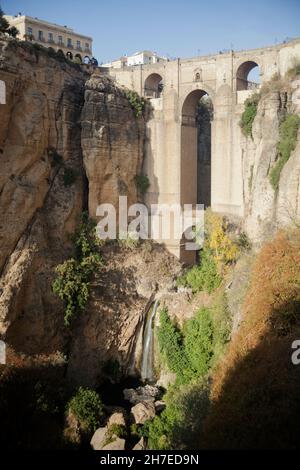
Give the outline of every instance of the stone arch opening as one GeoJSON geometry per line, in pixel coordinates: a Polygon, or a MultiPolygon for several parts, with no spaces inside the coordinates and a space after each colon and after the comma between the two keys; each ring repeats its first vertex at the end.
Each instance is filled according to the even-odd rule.
{"type": "Polygon", "coordinates": [[[68,51],[66,54],[66,57],[71,60],[73,60],[73,56],[72,52],[68,51]]]}
{"type": "Polygon", "coordinates": [[[0,80],[0,104],[6,104],[6,86],[4,81],[0,80]]]}
{"type": "Polygon", "coordinates": [[[79,60],[81,64],[82,62],[82,57],[78,52],[75,56],[75,60],[76,58],[79,63],[79,60]]]}
{"type": "Polygon", "coordinates": [[[246,61],[239,66],[237,70],[236,79],[236,87],[237,91],[246,90],[256,89],[260,84],[260,67],[256,62],[252,61],[246,61]]]}
{"type": "Polygon", "coordinates": [[[153,73],[149,75],[145,81],[144,88],[144,96],[151,98],[158,98],[160,97],[163,90],[163,79],[160,74],[155,73],[153,73]]]}
{"type": "Polygon", "coordinates": [[[211,123],[213,119],[213,104],[211,98],[206,91],[197,89],[191,92],[186,98],[183,104],[181,122],[181,185],[180,189],[181,197],[181,204],[202,204],[206,207],[210,206],[211,202],[211,123]]]}
{"type": "Polygon", "coordinates": [[[57,52],[58,55],[62,57],[65,57],[65,55],[62,49],[58,49],[57,52]]]}
{"type": "Polygon", "coordinates": [[[89,64],[91,63],[91,60],[89,56],[85,56],[83,60],[83,63],[88,65],[89,64]]]}

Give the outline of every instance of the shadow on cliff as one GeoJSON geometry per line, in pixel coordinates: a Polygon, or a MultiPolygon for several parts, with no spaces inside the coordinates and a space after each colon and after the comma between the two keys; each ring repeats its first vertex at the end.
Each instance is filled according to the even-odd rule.
{"type": "Polygon", "coordinates": [[[274,311],[270,319],[268,331],[260,339],[259,344],[243,358],[233,362],[232,368],[227,371],[222,387],[213,403],[204,425],[204,430],[198,442],[199,448],[236,449],[263,449],[270,448],[274,449],[299,448],[300,444],[300,366],[293,365],[291,359],[292,351],[291,346],[293,341],[300,338],[300,300],[286,302],[278,311],[274,311]],[[281,328],[277,320],[284,315],[291,312],[292,323],[286,328],[281,328]]]}

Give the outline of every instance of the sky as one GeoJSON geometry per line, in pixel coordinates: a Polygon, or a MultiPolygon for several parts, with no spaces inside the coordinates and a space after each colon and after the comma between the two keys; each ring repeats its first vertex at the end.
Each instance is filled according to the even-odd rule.
{"type": "Polygon", "coordinates": [[[281,42],[286,39],[300,36],[300,0],[252,0],[248,1],[194,0],[76,0],[0,0],[0,5],[6,14],[24,14],[71,27],[77,32],[93,37],[93,53],[100,63],[146,49],[171,58],[179,57],[183,58],[214,53],[228,49],[240,50],[266,46],[281,42]]]}

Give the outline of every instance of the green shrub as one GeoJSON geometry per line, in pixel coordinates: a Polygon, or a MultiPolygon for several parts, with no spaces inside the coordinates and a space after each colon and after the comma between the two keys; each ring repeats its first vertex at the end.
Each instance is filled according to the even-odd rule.
{"type": "Polygon", "coordinates": [[[82,427],[87,430],[94,431],[99,427],[101,417],[103,413],[103,405],[101,399],[99,395],[96,391],[86,388],[80,387],[77,392],[75,396],[70,400],[67,406],[67,410],[71,411],[79,421],[82,427]]]}
{"type": "Polygon", "coordinates": [[[260,95],[258,94],[254,94],[245,101],[244,106],[244,111],[241,118],[240,125],[245,136],[251,136],[252,138],[252,126],[257,113],[258,101],[259,103],[260,95]]]}
{"type": "Polygon", "coordinates": [[[145,108],[146,100],[142,97],[136,92],[132,90],[125,90],[125,95],[128,100],[130,104],[130,105],[135,112],[135,116],[138,117],[142,116],[143,112],[145,108]]]}
{"type": "Polygon", "coordinates": [[[63,176],[65,186],[69,186],[73,184],[76,181],[77,177],[77,172],[71,168],[69,167],[65,167],[64,170],[64,178],[63,176]]]}
{"type": "Polygon", "coordinates": [[[149,429],[151,422],[151,420],[147,420],[143,425],[134,423],[130,426],[130,429],[131,435],[140,439],[141,437],[148,438],[149,436],[149,429]]]}
{"type": "Polygon", "coordinates": [[[92,275],[101,265],[101,258],[97,251],[98,242],[94,222],[90,220],[85,213],[82,217],[82,221],[78,230],[74,241],[76,252],[76,258],[71,258],[56,267],[55,271],[57,276],[52,285],[53,292],[65,303],[64,322],[66,326],[70,326],[71,322],[79,313],[85,309],[89,296],[90,279],[92,275]]]}
{"type": "Polygon", "coordinates": [[[199,266],[194,266],[188,270],[185,274],[178,278],[177,282],[179,286],[190,287],[194,293],[196,293],[203,290],[211,293],[219,286],[221,282],[221,278],[218,272],[216,263],[209,249],[204,248],[201,253],[201,261],[199,266]]]}
{"type": "Polygon", "coordinates": [[[300,116],[293,114],[288,114],[280,125],[279,130],[279,141],[277,146],[278,154],[278,158],[270,172],[270,182],[274,190],[278,190],[281,172],[285,164],[288,160],[292,151],[295,149],[297,142],[297,137],[300,124],[300,116]]]}
{"type": "Polygon", "coordinates": [[[160,325],[157,332],[160,353],[171,371],[177,374],[177,378],[180,382],[184,382],[186,380],[186,376],[189,372],[188,362],[183,349],[183,336],[179,329],[173,323],[170,319],[166,307],[160,313],[160,325]]]}
{"type": "Polygon", "coordinates": [[[187,385],[182,385],[179,387],[171,387],[165,395],[166,409],[162,412],[160,416],[156,416],[153,421],[149,423],[149,434],[148,444],[150,449],[164,450],[175,449],[195,449],[198,444],[199,434],[202,429],[203,423],[208,411],[209,401],[208,393],[209,389],[206,381],[201,380],[196,383],[192,383],[187,385]]]}
{"type": "Polygon", "coordinates": [[[193,377],[200,377],[204,375],[208,372],[213,354],[213,325],[209,309],[201,308],[194,317],[186,322],[184,326],[184,346],[185,354],[189,363],[189,367],[193,372],[193,377]]]}
{"type": "Polygon", "coordinates": [[[135,178],[135,182],[138,192],[143,195],[144,194],[146,193],[150,185],[150,183],[147,175],[136,175],[135,178]]]}
{"type": "Polygon", "coordinates": [[[210,366],[213,354],[214,335],[213,324],[209,309],[200,309],[194,317],[186,322],[182,332],[170,319],[167,311],[164,307],[160,314],[160,325],[158,329],[158,340],[160,353],[171,371],[176,373],[177,383],[187,383],[192,380],[203,376],[207,373],[210,366]]]}

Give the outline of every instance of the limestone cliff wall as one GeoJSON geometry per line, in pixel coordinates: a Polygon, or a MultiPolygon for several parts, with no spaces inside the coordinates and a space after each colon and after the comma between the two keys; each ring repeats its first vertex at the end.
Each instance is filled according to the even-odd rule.
{"type": "Polygon", "coordinates": [[[0,267],[1,271],[0,324],[0,333],[15,350],[30,354],[54,351],[62,347],[64,334],[62,318],[62,307],[51,291],[54,266],[68,256],[71,250],[70,235],[74,230],[77,218],[83,209],[85,178],[82,161],[80,116],[83,102],[83,92],[86,75],[74,68],[49,57],[46,52],[37,51],[32,47],[2,42],[0,46],[0,79],[6,83],[6,104],[0,108],[0,146],[1,150],[0,191],[0,267]],[[68,186],[64,184],[64,173],[70,169],[77,175],[76,184],[68,186]]]}
{"type": "MultiPolygon", "coordinates": [[[[71,238],[81,213],[89,207],[91,216],[95,217],[95,207],[102,202],[116,202],[120,194],[128,194],[130,203],[137,201],[134,178],[142,166],[144,130],[143,118],[137,119],[124,93],[104,77],[92,77],[78,67],[52,57],[46,50],[37,50],[31,45],[1,40],[0,45],[0,79],[6,84],[6,105],[0,105],[0,299],[0,337],[16,352],[28,355],[49,354],[58,350],[66,353],[71,357],[70,376],[92,381],[99,373],[100,364],[121,350],[120,359],[129,360],[135,325],[148,299],[141,297],[138,310],[133,308],[130,301],[120,312],[113,300],[108,309],[104,289],[97,287],[99,279],[93,285],[92,300],[83,317],[74,327],[80,337],[74,338],[73,332],[63,327],[63,306],[51,291],[55,266],[71,256],[73,248],[71,238]],[[106,327],[113,318],[112,313],[118,313],[119,322],[113,321],[111,336],[107,334],[106,327]],[[89,371],[86,361],[89,357],[92,362],[89,371]]],[[[135,299],[136,286],[133,281],[127,294],[135,299]]]]}
{"type": "Polygon", "coordinates": [[[145,128],[143,117],[136,118],[134,109],[130,107],[123,90],[114,85],[110,79],[95,74],[85,83],[85,98],[82,113],[82,148],[85,167],[89,183],[89,209],[91,216],[95,217],[97,205],[102,202],[111,203],[118,208],[118,195],[124,195],[128,197],[128,205],[135,203],[137,199],[137,192],[134,178],[141,173],[143,159],[145,128]]]}
{"type": "Polygon", "coordinates": [[[270,182],[270,171],[277,158],[277,146],[279,139],[279,124],[286,113],[295,113],[300,114],[300,107],[295,98],[296,88],[290,83],[280,91],[270,92],[262,95],[253,125],[252,137],[243,137],[241,141],[242,151],[243,185],[243,193],[245,210],[244,225],[247,233],[252,241],[259,244],[273,235],[279,228],[291,225],[299,224],[300,218],[300,137],[299,132],[296,148],[291,154],[289,159],[282,169],[278,190],[274,190],[270,182]]]}

